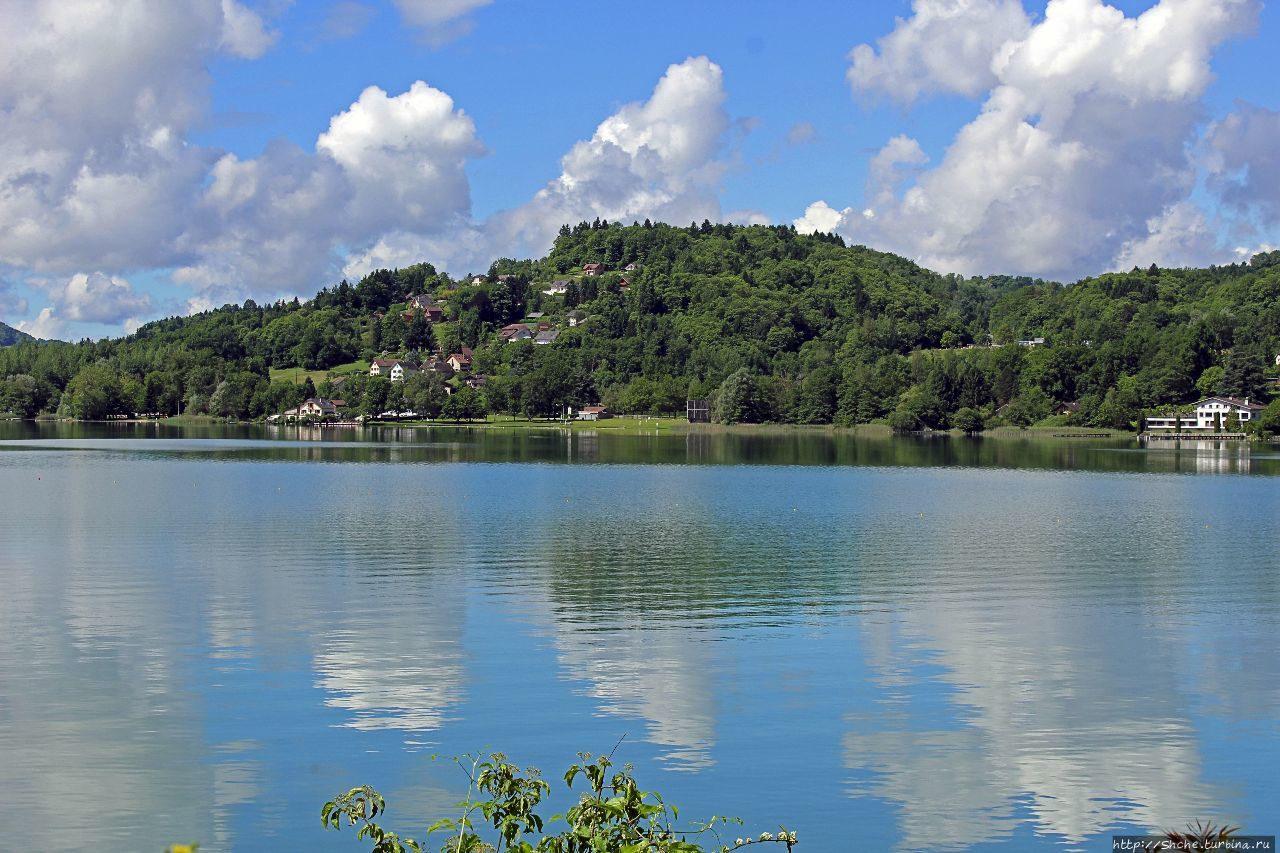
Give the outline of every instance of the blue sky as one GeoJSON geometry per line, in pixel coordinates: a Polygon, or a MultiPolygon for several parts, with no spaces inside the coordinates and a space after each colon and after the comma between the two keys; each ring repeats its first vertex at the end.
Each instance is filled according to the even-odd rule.
{"type": "Polygon", "coordinates": [[[1104,4],[1098,0],[925,0],[865,3],[536,3],[529,0],[195,0],[188,2],[7,1],[0,85],[0,319],[44,337],[116,336],[150,318],[242,300],[302,295],[372,268],[428,260],[457,274],[484,269],[494,257],[542,254],[562,220],[640,218],[788,223],[904,254],[943,272],[1029,274],[1066,280],[1137,264],[1191,265],[1230,262],[1280,242],[1280,98],[1275,88],[1277,12],[1255,0],[1169,0],[1104,4]]]}

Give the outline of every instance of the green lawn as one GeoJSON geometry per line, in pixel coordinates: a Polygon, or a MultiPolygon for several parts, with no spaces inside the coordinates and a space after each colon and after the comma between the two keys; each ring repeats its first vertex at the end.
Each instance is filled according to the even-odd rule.
{"type": "MultiPolygon", "coordinates": [[[[620,433],[651,434],[655,432],[685,431],[689,425],[685,418],[653,418],[638,416],[625,416],[596,421],[564,421],[545,419],[532,420],[504,415],[490,415],[487,419],[469,422],[463,421],[460,425],[498,429],[529,429],[568,428],[575,430],[608,431],[620,433]]],[[[433,422],[417,421],[398,422],[409,426],[414,424],[448,426],[455,425],[450,421],[441,420],[433,422]]]]}
{"type": "Polygon", "coordinates": [[[298,368],[270,368],[270,382],[282,381],[286,382],[291,381],[297,384],[304,384],[306,377],[310,377],[313,383],[317,386],[331,374],[338,375],[357,373],[367,373],[369,366],[368,361],[358,360],[347,364],[339,365],[327,370],[313,370],[309,371],[298,368]]]}

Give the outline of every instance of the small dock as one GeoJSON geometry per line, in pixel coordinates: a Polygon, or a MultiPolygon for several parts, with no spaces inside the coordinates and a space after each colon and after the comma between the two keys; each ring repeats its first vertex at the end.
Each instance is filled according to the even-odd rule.
{"type": "Polygon", "coordinates": [[[1228,441],[1248,441],[1248,435],[1242,432],[1220,433],[1197,433],[1153,432],[1140,434],[1139,439],[1147,441],[1201,441],[1205,440],[1228,441]]]}

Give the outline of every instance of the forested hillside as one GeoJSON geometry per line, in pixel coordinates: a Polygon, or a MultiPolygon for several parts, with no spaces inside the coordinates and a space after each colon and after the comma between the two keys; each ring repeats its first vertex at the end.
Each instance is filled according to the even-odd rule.
{"type": "Polygon", "coordinates": [[[389,407],[435,414],[442,406],[445,379],[423,373],[402,384],[365,376],[362,362],[384,353],[418,362],[471,348],[471,374],[486,377],[479,392],[465,391],[470,410],[545,416],[600,402],[621,413],[683,413],[686,398],[710,398],[718,420],[853,424],[887,418],[896,428],[973,428],[982,423],[1032,424],[1060,413],[1063,422],[1124,428],[1143,415],[1217,392],[1265,400],[1280,343],[1280,251],[1254,257],[1250,263],[1204,269],[1146,269],[1091,278],[1069,285],[1012,277],[966,278],[932,272],[899,257],[781,226],[620,224],[598,222],[563,228],[549,256],[539,260],[496,260],[486,273],[456,281],[425,263],[327,287],[308,302],[230,305],[202,314],[150,323],[125,339],[74,344],[20,344],[0,351],[0,408],[28,416],[42,410],[89,418],[129,412],[197,412],[252,419],[295,405],[304,393],[343,397],[350,409],[375,414],[389,407]],[[353,374],[336,385],[322,378],[317,388],[270,377],[271,368],[330,369],[345,365],[353,374]],[[503,337],[499,331],[523,320],[530,330],[559,333],[548,346],[503,337]],[[602,265],[601,275],[583,275],[586,264],[602,265]]]}
{"type": "Polygon", "coordinates": [[[0,321],[0,346],[6,346],[25,341],[30,341],[34,340],[31,336],[0,321]]]}

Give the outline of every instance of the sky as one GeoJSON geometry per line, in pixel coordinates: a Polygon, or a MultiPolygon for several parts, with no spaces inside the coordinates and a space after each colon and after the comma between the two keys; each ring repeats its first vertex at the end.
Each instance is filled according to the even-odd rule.
{"type": "Polygon", "coordinates": [[[0,319],[39,337],[69,340],[123,335],[151,319],[244,301],[308,296],[342,279],[425,260],[456,275],[485,271],[495,258],[545,255],[561,224],[595,219],[788,224],[904,255],[942,273],[1027,275],[1063,281],[1133,267],[1226,264],[1280,246],[1280,86],[1280,12],[1257,0],[1166,0],[1109,4],[1096,0],[765,1],[620,3],[512,0],[0,0],[0,319]]]}

